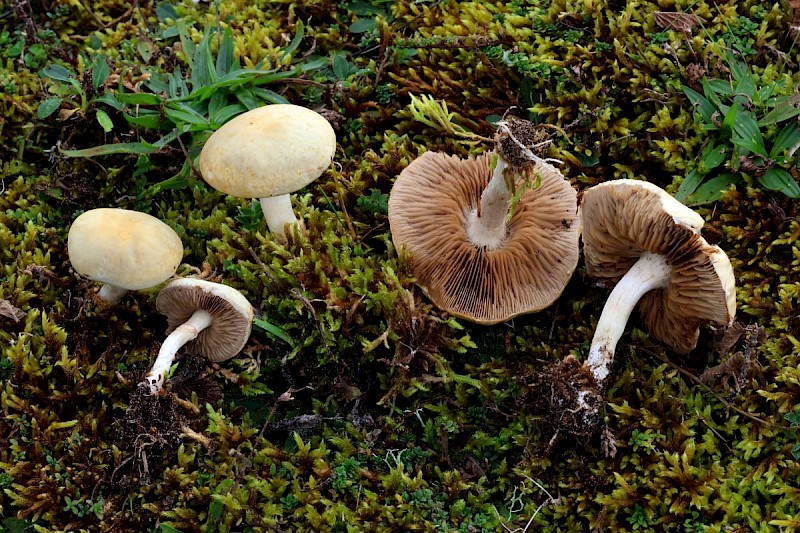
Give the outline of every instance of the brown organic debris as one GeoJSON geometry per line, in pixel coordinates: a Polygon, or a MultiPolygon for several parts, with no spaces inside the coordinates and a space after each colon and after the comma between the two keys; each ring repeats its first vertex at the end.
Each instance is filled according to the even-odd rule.
{"type": "Polygon", "coordinates": [[[696,27],[704,22],[703,19],[693,14],[680,12],[672,12],[660,11],[653,14],[653,18],[658,26],[665,29],[671,29],[686,33],[690,33],[696,27]]]}
{"type": "MultiPolygon", "coordinates": [[[[545,426],[554,433],[552,443],[560,431],[579,437],[591,437],[599,427],[603,400],[591,371],[575,357],[570,355],[557,364],[534,375],[528,384],[529,396],[534,402],[533,409],[537,414],[542,416],[545,426]]],[[[612,453],[612,447],[607,444],[607,453],[612,453]]]]}
{"type": "Polygon", "coordinates": [[[757,374],[760,367],[754,363],[752,356],[753,350],[766,340],[765,329],[758,324],[744,325],[740,322],[736,322],[724,331],[720,344],[720,353],[724,354],[729,352],[741,341],[743,345],[742,349],[734,353],[726,360],[708,369],[699,376],[700,381],[708,386],[729,389],[728,401],[730,401],[746,387],[754,370],[757,374]]]}
{"type": "Polygon", "coordinates": [[[27,315],[26,313],[11,304],[11,303],[4,299],[0,299],[0,315],[13,321],[18,322],[27,315]]]}

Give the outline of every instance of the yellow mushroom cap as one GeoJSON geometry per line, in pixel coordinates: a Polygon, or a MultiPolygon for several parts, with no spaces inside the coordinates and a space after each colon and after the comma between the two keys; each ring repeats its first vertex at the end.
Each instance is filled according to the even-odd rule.
{"type": "Polygon", "coordinates": [[[290,104],[273,104],[251,110],[229,121],[212,134],[203,147],[199,160],[200,171],[207,184],[224,193],[241,198],[263,198],[293,193],[317,179],[331,163],[336,149],[336,137],[332,127],[325,118],[310,109],[290,104]]]}
{"type": "Polygon", "coordinates": [[[127,290],[140,290],[158,285],[173,275],[183,258],[183,245],[175,231],[163,222],[149,214],[116,208],[100,208],[85,212],[76,218],[70,229],[68,237],[68,254],[73,267],[78,273],[94,280],[127,290]]]}

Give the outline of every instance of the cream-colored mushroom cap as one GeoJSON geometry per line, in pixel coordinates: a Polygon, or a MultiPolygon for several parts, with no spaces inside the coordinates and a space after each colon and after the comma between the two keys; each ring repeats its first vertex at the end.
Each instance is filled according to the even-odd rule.
{"type": "Polygon", "coordinates": [[[579,229],[576,192],[557,169],[546,163],[537,164],[533,171],[541,177],[539,188],[525,190],[514,210],[499,246],[493,249],[471,243],[467,235],[467,221],[470,213],[475,211],[481,200],[481,195],[492,177],[491,153],[467,160],[437,152],[427,152],[412,162],[397,178],[389,197],[389,217],[393,241],[398,250],[405,249],[411,256],[416,282],[437,306],[453,314],[481,324],[495,324],[521,314],[534,312],[549,306],[563,291],[577,266],[579,229]]]}
{"type": "Polygon", "coordinates": [[[710,245],[699,234],[704,222],[701,216],[679,202],[657,186],[641,181],[624,179],[606,182],[585,191],[581,205],[584,251],[587,275],[600,280],[602,284],[613,285],[646,253],[662,256],[671,270],[667,286],[651,290],[640,299],[638,307],[643,320],[650,333],[679,353],[689,353],[697,344],[700,323],[711,322],[721,325],[729,325],[735,316],[735,277],[728,257],[718,246],[710,245]]]}
{"type": "Polygon", "coordinates": [[[225,124],[212,134],[203,147],[199,160],[200,171],[204,180],[215,189],[233,196],[245,198],[261,198],[290,194],[307,185],[319,177],[330,165],[336,149],[336,138],[332,127],[326,119],[310,109],[290,104],[273,104],[251,110],[236,117],[225,124]]]}
{"type": "Polygon", "coordinates": [[[174,274],[183,257],[183,245],[175,231],[162,221],[146,213],[116,208],[100,208],[84,212],[74,220],[68,235],[68,252],[71,264],[78,273],[92,279],[126,290],[138,290],[153,287],[163,282],[174,274]]]}
{"type": "Polygon", "coordinates": [[[252,305],[238,290],[228,286],[204,280],[189,278],[182,278],[170,282],[162,289],[157,298],[156,303],[158,310],[168,318],[168,334],[186,322],[196,310],[206,310],[212,317],[211,324],[197,334],[196,338],[187,343],[188,349],[216,362],[227,360],[238,354],[245,345],[250,335],[254,313],[252,305]]]}

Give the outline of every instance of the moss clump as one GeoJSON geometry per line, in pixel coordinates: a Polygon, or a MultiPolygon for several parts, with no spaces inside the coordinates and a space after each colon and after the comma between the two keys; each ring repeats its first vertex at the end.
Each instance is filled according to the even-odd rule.
{"type": "MultiPolygon", "coordinates": [[[[592,285],[580,268],[555,306],[490,328],[465,324],[434,309],[414,285],[410,263],[392,245],[384,203],[395,176],[425,149],[473,156],[487,147],[415,119],[411,97],[443,102],[460,128],[490,139],[495,121],[509,112],[549,128],[550,152],[579,189],[607,179],[636,176],[676,191],[709,136],[695,116],[681,87],[701,87],[703,77],[725,80],[728,53],[747,63],[756,85],[792,98],[800,56],[789,32],[792,13],[779,3],[560,1],[550,2],[236,2],[19,2],[0,10],[0,400],[0,530],[69,531],[377,531],[422,530],[661,531],[796,530],[800,412],[800,211],[797,200],[763,188],[755,174],[746,174],[714,204],[702,207],[705,238],[726,250],[735,269],[741,331],[762,331],[759,335],[704,331],[696,351],[680,359],[647,336],[634,318],[618,346],[602,419],[594,432],[568,417],[558,399],[570,397],[571,362],[584,360],[606,292],[592,285]],[[131,295],[115,308],[98,306],[91,297],[96,287],[70,270],[65,244],[69,225],[83,210],[116,205],[148,212],[173,225],[187,250],[179,275],[200,275],[237,287],[257,306],[257,318],[252,339],[238,358],[218,365],[183,356],[163,396],[144,399],[134,385],[155,357],[166,326],[154,307],[157,288],[131,295]],[[259,210],[249,201],[222,196],[206,187],[190,166],[209,130],[210,102],[195,102],[164,131],[153,77],[202,84],[196,62],[216,67],[219,56],[280,73],[305,64],[295,75],[241,91],[229,87],[214,109],[282,99],[321,110],[337,128],[337,163],[294,201],[308,231],[279,245],[267,233],[259,210]],[[61,150],[136,144],[140,152],[67,159],[61,150]],[[83,93],[59,94],[67,84],[39,75],[42,67],[58,64],[71,73],[83,93]],[[665,23],[664,11],[684,12],[702,22],[687,32],[665,23]],[[59,108],[39,119],[39,104],[60,94],[59,108]],[[98,57],[109,65],[106,79],[92,79],[98,57]],[[112,105],[121,93],[151,103],[112,105]],[[700,380],[706,367],[728,379],[700,380]],[[147,147],[172,134],[160,149],[147,147]]],[[[762,132],[772,142],[779,131],[768,124],[762,132]]]]}

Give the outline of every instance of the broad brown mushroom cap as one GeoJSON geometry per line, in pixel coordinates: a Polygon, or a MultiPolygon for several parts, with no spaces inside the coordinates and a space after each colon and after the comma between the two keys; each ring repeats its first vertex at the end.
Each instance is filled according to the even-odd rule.
{"type": "Polygon", "coordinates": [[[581,212],[586,273],[606,286],[613,286],[646,251],[663,256],[672,269],[669,285],[664,289],[654,289],[640,299],[638,307],[644,323],[652,335],[679,353],[689,353],[697,344],[700,324],[710,322],[722,325],[730,325],[735,315],[735,281],[732,268],[726,254],[717,246],[710,245],[699,235],[703,224],[702,217],[653,184],[641,181],[624,179],[606,182],[585,191],[582,201],[581,212]]]}
{"type": "Polygon", "coordinates": [[[579,225],[576,192],[557,170],[548,164],[537,164],[536,172],[541,174],[541,185],[535,190],[527,189],[522,195],[507,226],[504,243],[492,251],[470,244],[465,229],[468,213],[477,209],[482,193],[492,176],[490,153],[468,160],[436,152],[427,152],[412,162],[398,177],[392,189],[389,201],[389,216],[393,241],[398,250],[405,248],[411,255],[417,283],[434,304],[454,315],[482,324],[495,324],[521,314],[537,311],[549,306],[563,291],[577,265],[579,225]]]}
{"type": "Polygon", "coordinates": [[[189,319],[195,311],[202,309],[208,312],[212,317],[211,325],[199,332],[195,339],[187,343],[188,349],[205,357],[212,361],[219,362],[232,358],[240,352],[245,345],[250,335],[254,313],[251,305],[245,297],[234,288],[217,283],[191,278],[185,278],[171,281],[162,289],[157,298],[156,303],[159,312],[167,316],[168,326],[167,333],[170,333],[189,319]]]}

